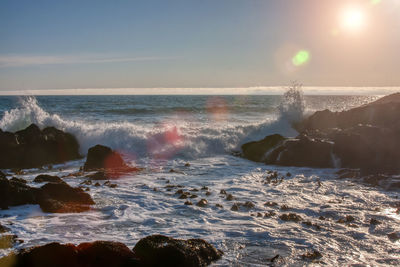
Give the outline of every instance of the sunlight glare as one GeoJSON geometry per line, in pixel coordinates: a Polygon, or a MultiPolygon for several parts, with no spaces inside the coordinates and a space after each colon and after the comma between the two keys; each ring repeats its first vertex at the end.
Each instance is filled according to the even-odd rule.
{"type": "Polygon", "coordinates": [[[341,15],[341,19],[340,17],[342,27],[344,30],[357,31],[361,29],[364,26],[365,22],[365,14],[362,9],[355,7],[352,7],[345,9],[341,15]]]}

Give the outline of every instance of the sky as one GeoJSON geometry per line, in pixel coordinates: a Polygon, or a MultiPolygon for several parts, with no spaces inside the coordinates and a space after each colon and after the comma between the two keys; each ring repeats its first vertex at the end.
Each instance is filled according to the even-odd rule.
{"type": "Polygon", "coordinates": [[[400,86],[400,0],[200,0],[147,0],[83,1],[1,0],[0,5],[0,92],[51,89],[128,88],[172,88],[252,88],[287,85],[292,81],[297,81],[307,86],[360,86],[365,87],[400,86]]]}

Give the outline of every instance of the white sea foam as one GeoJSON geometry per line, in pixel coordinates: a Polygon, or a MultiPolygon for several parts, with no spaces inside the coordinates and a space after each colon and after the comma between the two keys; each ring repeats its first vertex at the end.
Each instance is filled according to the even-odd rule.
{"type": "Polygon", "coordinates": [[[295,135],[296,133],[291,127],[289,122],[295,117],[300,118],[301,114],[296,114],[299,110],[295,103],[287,105],[281,116],[271,116],[260,122],[231,123],[223,121],[210,121],[207,125],[197,121],[193,121],[193,117],[187,118],[176,118],[157,124],[143,124],[124,121],[110,122],[94,122],[83,120],[66,119],[62,115],[49,113],[41,107],[35,97],[24,97],[19,99],[19,107],[5,112],[0,122],[0,128],[7,131],[15,131],[20,130],[35,122],[40,128],[52,126],[75,135],[81,146],[81,153],[85,154],[89,147],[98,144],[106,145],[137,158],[147,156],[159,158],[169,158],[177,155],[186,158],[192,158],[226,153],[239,149],[240,145],[247,141],[264,138],[268,134],[279,133],[285,135],[295,135]]]}

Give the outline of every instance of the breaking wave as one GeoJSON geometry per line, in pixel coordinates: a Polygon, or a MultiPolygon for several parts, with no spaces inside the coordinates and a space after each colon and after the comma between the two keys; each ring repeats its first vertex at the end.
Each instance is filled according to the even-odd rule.
{"type": "MultiPolygon", "coordinates": [[[[41,107],[35,97],[19,97],[18,107],[4,112],[3,116],[0,121],[0,129],[7,131],[15,131],[23,129],[33,123],[42,128],[52,126],[75,135],[81,146],[81,153],[85,155],[89,147],[98,144],[107,145],[137,159],[145,157],[151,157],[160,159],[177,157],[188,158],[204,157],[230,152],[239,149],[242,143],[263,138],[269,134],[278,133],[288,136],[292,136],[296,134],[290,125],[297,112],[304,112],[299,110],[296,102],[282,103],[286,109],[280,109],[281,115],[277,114],[271,118],[271,116],[259,122],[247,122],[213,121],[203,122],[192,119],[171,120],[160,123],[149,124],[120,121],[109,122],[99,120],[93,121],[84,118],[78,119],[69,119],[60,114],[52,114],[41,107]]],[[[296,115],[299,119],[302,114],[296,115]]]]}

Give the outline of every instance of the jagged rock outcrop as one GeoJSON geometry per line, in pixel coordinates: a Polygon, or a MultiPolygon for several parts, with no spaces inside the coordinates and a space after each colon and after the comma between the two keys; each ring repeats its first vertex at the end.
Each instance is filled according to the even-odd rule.
{"type": "Polygon", "coordinates": [[[295,138],[284,138],[279,135],[271,135],[259,141],[247,143],[242,146],[242,156],[250,160],[254,161],[287,166],[301,166],[325,168],[333,167],[360,168],[363,174],[380,173],[396,173],[400,171],[400,93],[387,96],[367,105],[341,112],[319,111],[295,126],[301,133],[295,138]]]}
{"type": "Polygon", "coordinates": [[[81,157],[79,153],[79,145],[76,139],[73,135],[64,132],[53,127],[48,127],[42,130],[34,124],[31,124],[30,126],[23,130],[12,133],[0,130],[0,169],[19,168],[32,168],[41,167],[48,164],[55,164],[62,163],[69,160],[79,159],[81,157]]]}

